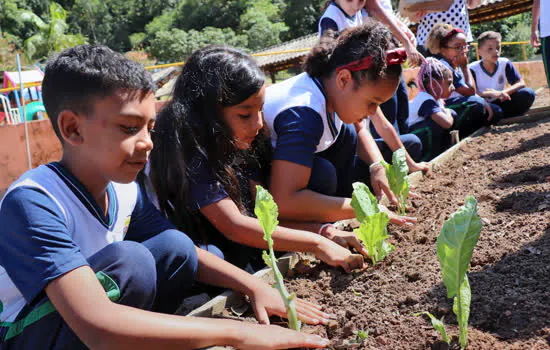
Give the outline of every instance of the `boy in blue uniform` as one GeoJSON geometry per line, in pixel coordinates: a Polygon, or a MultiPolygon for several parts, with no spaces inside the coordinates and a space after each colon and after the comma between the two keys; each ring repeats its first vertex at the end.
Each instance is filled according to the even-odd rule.
{"type": "Polygon", "coordinates": [[[481,60],[474,62],[469,65],[470,70],[476,82],[476,93],[487,100],[491,105],[493,112],[497,119],[521,115],[528,111],[534,101],[536,94],[531,88],[526,87],[525,81],[509,59],[500,57],[501,49],[501,35],[493,31],[488,31],[481,34],[478,38],[478,43],[479,53],[481,60]],[[510,85],[506,89],[506,82],[510,85]]]}
{"type": "MultiPolygon", "coordinates": [[[[0,345],[4,349],[112,348],[133,349],[164,347],[200,348],[218,344],[226,344],[246,349],[267,348],[273,349],[304,346],[325,347],[326,341],[278,327],[246,325],[235,322],[183,317],[152,312],[174,312],[194,280],[236,289],[248,295],[261,323],[268,323],[268,313],[284,315],[285,309],[281,299],[272,288],[243,271],[196,247],[184,233],[176,230],[154,207],[133,181],[146,162],[153,146],[150,136],[155,120],[153,82],[143,67],[104,47],[84,45],[67,50],[48,62],[43,83],[44,102],[55,131],[63,145],[62,161],[41,166],[26,173],[10,187],[0,206],[0,345]]],[[[299,301],[298,310],[305,321],[315,323],[324,322],[327,316],[315,305],[299,301]]]]}

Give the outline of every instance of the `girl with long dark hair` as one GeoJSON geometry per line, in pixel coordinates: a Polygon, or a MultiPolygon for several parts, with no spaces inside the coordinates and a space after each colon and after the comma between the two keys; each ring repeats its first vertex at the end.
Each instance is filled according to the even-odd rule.
{"type": "MultiPolygon", "coordinates": [[[[264,122],[262,113],[265,91],[265,77],[251,57],[238,50],[221,46],[210,46],[194,52],[186,63],[176,83],[172,100],[160,113],[156,122],[154,138],[155,147],[150,156],[149,189],[150,196],[157,199],[157,204],[176,226],[186,230],[197,244],[208,247],[237,266],[245,267],[259,257],[258,248],[267,248],[259,222],[253,215],[255,184],[264,183],[270,170],[271,148],[268,129],[263,127],[264,122]]],[[[365,256],[367,252],[353,234],[336,230],[332,227],[313,224],[306,227],[315,232],[279,227],[273,234],[274,246],[277,250],[311,252],[330,265],[343,267],[346,271],[363,265],[363,257],[335,243],[354,248],[365,256]]]]}

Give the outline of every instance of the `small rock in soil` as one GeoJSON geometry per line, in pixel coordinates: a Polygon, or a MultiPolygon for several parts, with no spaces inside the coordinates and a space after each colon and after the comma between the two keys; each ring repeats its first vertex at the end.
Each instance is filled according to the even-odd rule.
{"type": "Polygon", "coordinates": [[[382,336],[378,336],[377,338],[376,336],[376,340],[379,344],[383,345],[387,345],[387,340],[382,336]]]}

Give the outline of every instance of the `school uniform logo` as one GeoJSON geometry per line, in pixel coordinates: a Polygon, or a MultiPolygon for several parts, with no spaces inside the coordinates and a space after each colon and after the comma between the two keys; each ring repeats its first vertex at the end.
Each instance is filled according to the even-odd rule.
{"type": "Polygon", "coordinates": [[[125,218],[124,222],[123,233],[122,231],[124,237],[125,236],[128,230],[131,220],[131,215],[129,215],[125,218]]]}
{"type": "Polygon", "coordinates": [[[498,80],[498,84],[503,84],[505,83],[505,79],[504,75],[500,75],[498,80]]]}

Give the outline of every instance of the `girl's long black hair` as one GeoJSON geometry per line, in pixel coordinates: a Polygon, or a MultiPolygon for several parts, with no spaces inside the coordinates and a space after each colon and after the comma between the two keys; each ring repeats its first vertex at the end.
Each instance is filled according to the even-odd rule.
{"type": "Polygon", "coordinates": [[[189,201],[190,182],[194,167],[193,159],[201,155],[206,159],[216,178],[242,212],[246,212],[237,175],[241,170],[241,164],[254,162],[266,172],[271,150],[267,126],[261,130],[248,151],[241,151],[235,145],[231,130],[222,117],[222,108],[236,105],[246,100],[261,89],[265,82],[265,75],[249,55],[229,47],[213,45],[194,52],[186,62],[175,84],[173,98],[161,111],[158,116],[153,136],[154,146],[150,158],[150,177],[156,191],[160,208],[178,228],[187,231],[193,239],[197,239],[199,233],[204,238],[200,216],[196,208],[191,207],[189,201]]]}

